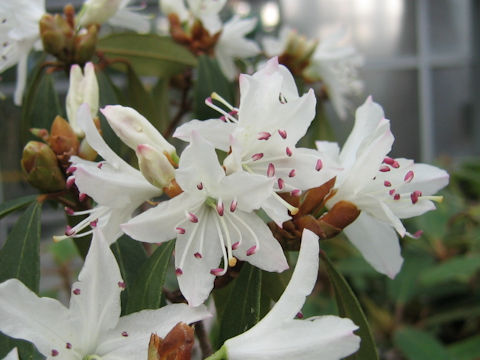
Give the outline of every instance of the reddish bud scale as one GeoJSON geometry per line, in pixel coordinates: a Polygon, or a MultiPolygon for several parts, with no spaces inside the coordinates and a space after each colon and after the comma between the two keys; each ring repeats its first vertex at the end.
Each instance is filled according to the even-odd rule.
{"type": "Polygon", "coordinates": [[[267,170],[267,177],[273,177],[275,174],[275,168],[273,163],[269,163],[267,170]]]}

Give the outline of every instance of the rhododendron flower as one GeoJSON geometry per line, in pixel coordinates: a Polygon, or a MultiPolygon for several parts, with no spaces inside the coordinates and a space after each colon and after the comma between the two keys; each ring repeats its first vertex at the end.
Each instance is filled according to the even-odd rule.
{"type": "Polygon", "coordinates": [[[234,266],[238,258],[265,270],[280,272],[289,268],[281,247],[267,226],[254,212],[269,195],[274,181],[264,176],[239,172],[227,176],[218,161],[214,148],[198,134],[193,131],[190,145],[184,150],[180,158],[179,167],[175,172],[175,180],[184,192],[137,216],[122,226],[123,231],[135,239],[153,243],[164,242],[176,237],[175,258],[176,273],[181,292],[191,305],[195,306],[202,303],[208,296],[212,288],[215,277],[224,274],[229,266],[234,266]],[[223,257],[223,267],[218,267],[223,257]]]}
{"type": "Polygon", "coordinates": [[[0,73],[17,64],[17,81],[14,96],[14,101],[16,105],[21,105],[24,90],[26,85],[27,77],[27,65],[28,55],[30,51],[38,41],[40,37],[39,28],[39,21],[45,12],[45,5],[44,0],[20,0],[16,1],[2,1],[0,4],[0,45],[0,73]]]}
{"type": "Polygon", "coordinates": [[[89,226],[102,228],[109,240],[114,241],[122,234],[120,224],[129,220],[133,212],[145,201],[162,194],[162,189],[154,186],[147,181],[140,172],[128,164],[109,148],[94,125],[88,105],[84,103],[79,109],[77,116],[79,128],[85,132],[86,139],[91,147],[96,150],[104,161],[98,162],[87,161],[75,156],[71,157],[72,166],[69,171],[74,173],[67,181],[67,186],[75,183],[81,194],[87,194],[97,202],[97,206],[90,210],[76,212],[66,209],[72,215],[88,215],[85,219],[72,228],[67,228],[66,235],[54,237],[56,241],[71,237],[81,237],[90,233],[80,231],[89,226]]]}
{"type": "Polygon", "coordinates": [[[337,176],[336,183],[331,196],[326,203],[327,208],[331,208],[340,201],[347,201],[354,204],[361,212],[357,219],[344,229],[346,235],[375,269],[393,278],[398,272],[403,262],[396,232],[401,236],[409,235],[401,221],[403,219],[420,215],[435,208],[433,201],[441,201],[441,197],[432,195],[448,184],[449,176],[444,170],[425,164],[416,164],[411,160],[401,158],[394,159],[387,156],[391,149],[394,139],[390,129],[390,121],[384,118],[384,113],[381,107],[370,98],[357,110],[354,128],[340,152],[337,144],[319,141],[316,146],[322,151],[337,157],[344,169],[337,176]]]}
{"type": "Polygon", "coordinates": [[[293,213],[297,210],[281,199],[275,192],[290,192],[294,195],[299,195],[302,190],[314,187],[331,179],[336,174],[335,163],[315,150],[300,148],[296,148],[296,144],[305,134],[315,115],[315,96],[312,90],[300,97],[293,77],[285,67],[278,64],[278,58],[273,58],[267,62],[265,67],[251,76],[241,74],[240,79],[240,108],[233,108],[215,93],[212,98],[218,100],[231,110],[226,112],[212,103],[212,99],[206,99],[208,104],[223,114],[222,118],[203,121],[193,120],[176,129],[175,136],[188,141],[190,132],[194,129],[200,133],[219,149],[231,152],[225,160],[224,165],[229,173],[240,171],[274,178],[274,193],[261,205],[267,214],[280,225],[290,218],[287,209],[293,213]]]}
{"type": "Polygon", "coordinates": [[[319,252],[318,237],[309,230],[304,230],[297,264],[289,284],[278,301],[266,316],[248,331],[226,341],[224,345],[229,360],[242,359],[310,359],[335,360],[352,354],[359,349],[360,338],[352,332],[359,328],[349,319],[332,316],[321,316],[302,320],[293,318],[300,312],[306,297],[310,294],[316,283],[319,261],[318,250],[319,252]]]}
{"type": "Polygon", "coordinates": [[[169,305],[157,310],[145,310],[121,317],[120,294],[125,286],[114,256],[100,230],[96,229],[94,234],[89,252],[79,276],[79,280],[73,284],[69,308],[52,298],[40,298],[17,279],[10,279],[0,284],[0,331],[9,336],[30,341],[37,347],[38,351],[49,359],[76,360],[90,359],[117,360],[146,359],[149,339],[152,331],[163,337],[179,322],[191,323],[210,316],[205,307],[192,308],[184,304],[169,305]]]}

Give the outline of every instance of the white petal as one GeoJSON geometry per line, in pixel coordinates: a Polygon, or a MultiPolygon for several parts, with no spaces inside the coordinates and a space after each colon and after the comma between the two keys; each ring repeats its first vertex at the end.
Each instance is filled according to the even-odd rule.
{"type": "Polygon", "coordinates": [[[366,213],[362,212],[356,220],[344,229],[346,235],[362,254],[364,257],[377,271],[386,275],[393,279],[399,271],[402,265],[403,261],[397,235],[391,226],[373,218],[366,213]]]}
{"type": "Polygon", "coordinates": [[[53,349],[58,351],[63,355],[66,343],[69,342],[74,344],[75,336],[74,330],[70,325],[69,312],[63,305],[56,300],[48,298],[40,298],[19,281],[16,279],[11,279],[0,284],[0,331],[11,337],[22,339],[32,342],[43,355],[49,356],[53,349]]]}
{"type": "Polygon", "coordinates": [[[132,30],[138,33],[148,33],[150,29],[150,23],[147,16],[135,12],[127,9],[120,9],[113,17],[108,20],[108,23],[114,26],[120,27],[132,30]]]}
{"type": "Polygon", "coordinates": [[[186,304],[174,304],[165,306],[157,310],[145,310],[125,316],[121,317],[117,327],[101,339],[97,352],[104,360],[113,359],[146,359],[150,334],[155,333],[161,337],[165,337],[168,333],[177,323],[182,322],[189,324],[212,316],[203,305],[195,308],[187,306],[186,304]],[[122,335],[125,331],[128,336],[122,335]]]}
{"type": "Polygon", "coordinates": [[[19,357],[17,348],[15,347],[10,351],[4,359],[5,360],[19,360],[19,357]]]}
{"type": "Polygon", "coordinates": [[[400,169],[404,170],[400,174],[401,178],[399,182],[401,185],[397,190],[402,193],[406,192],[421,191],[425,195],[432,195],[447,185],[449,181],[449,175],[446,171],[431,165],[420,163],[413,164],[410,166],[402,166],[408,160],[404,159],[395,159],[400,163],[400,167],[397,171],[398,173],[400,169]],[[414,172],[414,179],[409,183],[405,183],[403,180],[406,173],[410,170],[414,172]]]}
{"type": "Polygon", "coordinates": [[[177,276],[180,289],[187,300],[190,306],[197,306],[203,303],[208,297],[213,288],[215,276],[210,273],[211,270],[218,268],[222,254],[222,247],[218,233],[218,226],[215,218],[219,215],[212,209],[207,208],[198,214],[199,222],[195,224],[190,223],[185,228],[187,233],[177,236],[175,252],[175,265],[177,269],[181,269],[183,273],[177,276]],[[193,255],[197,252],[201,254],[201,258],[198,258],[193,255]]]}
{"type": "Polygon", "coordinates": [[[255,266],[264,270],[272,272],[281,272],[285,270],[289,267],[282,249],[278,241],[273,236],[267,225],[254,213],[248,213],[241,211],[237,211],[233,216],[225,213],[225,217],[228,218],[230,234],[232,237],[232,243],[240,241],[239,247],[233,251],[234,256],[243,261],[246,261],[255,266]],[[256,251],[253,255],[247,256],[247,250],[256,245],[258,243],[256,251]]]}
{"type": "Polygon", "coordinates": [[[353,353],[359,348],[360,338],[352,333],[358,328],[350,319],[344,319],[334,316],[323,316],[312,320],[291,320],[276,328],[256,339],[245,343],[241,346],[233,346],[229,344],[230,340],[227,343],[228,358],[233,360],[238,359],[306,359],[338,360],[353,353]]]}
{"type": "Polygon", "coordinates": [[[191,135],[191,143],[182,153],[179,162],[179,167],[176,173],[176,181],[184,191],[196,191],[197,185],[201,182],[210,192],[216,190],[221,180],[225,177],[225,173],[219,163],[213,146],[203,138],[194,130],[191,135]]]}
{"type": "Polygon", "coordinates": [[[124,232],[137,240],[154,243],[164,242],[175,238],[177,234],[175,228],[181,221],[186,220],[185,211],[199,206],[205,200],[200,198],[192,196],[183,193],[171,199],[160,203],[154,208],[150,209],[135,217],[121,227],[124,232]]]}
{"type": "Polygon", "coordinates": [[[333,159],[337,160],[339,158],[340,150],[338,143],[334,142],[324,141],[316,141],[315,144],[318,150],[322,153],[328,156],[333,159]]]}
{"type": "Polygon", "coordinates": [[[78,277],[79,281],[75,282],[72,286],[72,293],[70,303],[70,310],[72,314],[76,319],[76,325],[83,336],[83,341],[82,348],[87,353],[95,350],[98,338],[101,334],[113,328],[117,325],[120,314],[120,294],[122,290],[119,284],[123,281],[116,260],[109,247],[101,231],[95,228],[90,248],[83,267],[78,277]]]}
{"type": "Polygon", "coordinates": [[[266,199],[262,204],[262,208],[269,217],[281,228],[284,222],[290,220],[291,216],[288,214],[288,210],[283,204],[279,202],[275,195],[272,195],[266,199]]]}
{"type": "Polygon", "coordinates": [[[19,61],[17,65],[17,78],[15,91],[14,96],[14,103],[19,106],[22,105],[23,96],[27,81],[28,69],[28,55],[34,42],[22,42],[18,44],[19,61]]]}
{"type": "Polygon", "coordinates": [[[190,142],[191,131],[196,131],[201,136],[211,143],[216,148],[226,152],[228,151],[230,146],[229,137],[233,132],[237,125],[233,123],[227,123],[219,119],[211,119],[202,121],[198,120],[192,120],[177,128],[173,136],[182,140],[190,142]]]}

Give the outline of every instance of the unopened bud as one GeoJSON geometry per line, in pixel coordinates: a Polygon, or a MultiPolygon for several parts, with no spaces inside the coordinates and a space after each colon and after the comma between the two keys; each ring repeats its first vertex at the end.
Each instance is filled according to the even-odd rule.
{"type": "Polygon", "coordinates": [[[129,147],[136,151],[137,147],[143,143],[155,148],[158,152],[163,153],[165,152],[170,155],[175,154],[175,148],[169,143],[165,139],[149,121],[134,109],[118,105],[114,105],[110,106],[107,106],[101,110],[110,125],[118,137],[129,147]]]}
{"type": "Polygon", "coordinates": [[[30,131],[33,135],[41,139],[46,142],[47,142],[49,138],[49,131],[43,128],[31,128],[30,131]]]}
{"type": "Polygon", "coordinates": [[[61,116],[57,116],[52,124],[50,132],[50,136],[48,139],[48,143],[50,147],[57,155],[61,155],[66,154],[72,155],[77,153],[79,145],[79,142],[77,136],[67,121],[61,116]]]}
{"type": "Polygon", "coordinates": [[[179,322],[163,339],[155,334],[152,334],[150,339],[148,351],[148,360],[179,359],[190,359],[194,341],[194,332],[193,328],[182,322],[179,322]]]}
{"type": "Polygon", "coordinates": [[[68,21],[58,14],[54,15],[44,14],[40,20],[39,24],[41,37],[44,50],[53,55],[62,61],[69,62],[71,61],[73,53],[73,44],[75,32],[68,22],[68,21]]]}
{"type": "Polygon", "coordinates": [[[55,153],[51,150],[49,146],[44,143],[35,141],[31,141],[24,147],[21,163],[22,169],[26,176],[27,181],[33,186],[44,192],[54,192],[59,191],[65,188],[65,181],[62,173],[59,167],[55,153]]]}
{"type": "Polygon", "coordinates": [[[75,54],[74,62],[79,64],[83,64],[91,60],[95,52],[97,42],[98,38],[98,27],[95,25],[91,25],[86,28],[82,29],[75,38],[75,42],[74,46],[75,54]]]}
{"type": "Polygon", "coordinates": [[[149,145],[145,144],[142,144],[137,147],[136,152],[140,170],[146,179],[152,184],[160,188],[163,188],[169,185],[174,178],[174,168],[165,155],[149,145]]]}

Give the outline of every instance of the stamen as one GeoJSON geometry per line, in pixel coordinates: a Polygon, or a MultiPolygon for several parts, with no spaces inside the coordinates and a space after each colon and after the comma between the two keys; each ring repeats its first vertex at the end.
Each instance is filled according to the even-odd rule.
{"type": "Polygon", "coordinates": [[[390,191],[389,189],[389,195],[394,195],[396,191],[395,189],[391,189],[390,191]]]}
{"type": "Polygon", "coordinates": [[[71,343],[67,342],[66,345],[66,349],[71,349],[72,347],[71,343]]]}
{"type": "Polygon", "coordinates": [[[410,183],[413,180],[414,176],[414,172],[411,170],[407,172],[404,178],[404,180],[406,183],[410,183]]]}
{"type": "Polygon", "coordinates": [[[223,216],[224,214],[224,205],[220,197],[217,202],[216,209],[219,216],[223,216]]]}
{"type": "MultiPolygon", "coordinates": [[[[276,199],[289,210],[292,215],[294,215],[298,213],[299,209],[293,206],[281,197],[276,193],[274,192],[273,194],[276,199]]],[[[300,191],[299,189],[298,191],[300,191]]]]}
{"type": "Polygon", "coordinates": [[[273,177],[275,174],[275,168],[273,163],[269,163],[267,170],[267,177],[273,177]]]}
{"type": "Polygon", "coordinates": [[[194,257],[198,259],[201,259],[202,257],[202,256],[199,252],[195,252],[197,253],[194,253],[194,257]]]}
{"type": "Polygon", "coordinates": [[[79,288],[76,288],[72,291],[74,295],[80,295],[81,291],[79,288]]]}
{"type": "Polygon", "coordinates": [[[176,227],[175,229],[178,234],[185,234],[186,230],[184,228],[180,227],[176,227]]]}
{"type": "Polygon", "coordinates": [[[101,169],[102,168],[104,163],[103,162],[99,162],[97,166],[97,168],[101,169]]]}
{"type": "Polygon", "coordinates": [[[391,166],[396,169],[398,169],[400,166],[400,164],[396,161],[395,160],[391,166]]]}
{"type": "Polygon", "coordinates": [[[278,186],[281,191],[283,189],[285,184],[283,179],[282,178],[278,178],[278,186]]]}
{"type": "Polygon", "coordinates": [[[66,226],[65,235],[70,236],[74,235],[75,233],[75,232],[71,226],[69,225],[66,226]]]}
{"type": "Polygon", "coordinates": [[[294,196],[300,196],[301,194],[301,190],[299,189],[293,189],[295,190],[291,191],[291,195],[294,196]]]}
{"type": "Polygon", "coordinates": [[[286,147],[286,155],[290,157],[292,156],[292,150],[288,147],[286,147]]]}
{"type": "Polygon", "coordinates": [[[236,266],[237,262],[237,258],[233,257],[229,259],[229,266],[232,267],[236,266]]]}
{"type": "Polygon", "coordinates": [[[87,194],[85,193],[79,193],[79,201],[82,202],[87,198],[87,194]]]}
{"type": "Polygon", "coordinates": [[[52,349],[51,352],[51,356],[54,357],[59,355],[59,353],[56,349],[52,349]]]}
{"type": "MultiPolygon", "coordinates": [[[[235,214],[232,214],[233,217],[234,215],[235,220],[243,225],[251,235],[255,242],[256,250],[257,252],[260,248],[260,243],[258,238],[256,234],[248,225],[245,221],[235,214]]],[[[237,229],[238,231],[238,228],[237,229]]]]}
{"type": "Polygon", "coordinates": [[[303,313],[300,311],[296,314],[296,318],[301,319],[305,318],[304,317],[303,313]]]}
{"type": "Polygon", "coordinates": [[[217,106],[213,104],[212,99],[211,97],[207,97],[209,98],[205,99],[205,104],[211,108],[215,110],[221,114],[225,117],[225,120],[229,120],[232,122],[236,123],[239,121],[236,119],[224,110],[217,106]]]}
{"type": "Polygon", "coordinates": [[[293,169],[289,172],[288,176],[290,177],[294,177],[296,174],[296,173],[295,169],[293,169]]]}
{"type": "Polygon", "coordinates": [[[74,215],[74,210],[69,207],[65,206],[64,209],[65,213],[70,216],[74,215]]]}
{"type": "Polygon", "coordinates": [[[124,289],[126,288],[126,286],[125,282],[121,281],[120,280],[117,284],[119,288],[124,289]]]}
{"type": "Polygon", "coordinates": [[[399,200],[400,198],[400,193],[399,195],[398,193],[394,195],[394,200],[399,200]]]}
{"type": "Polygon", "coordinates": [[[380,167],[379,171],[382,172],[389,172],[391,170],[389,166],[384,165],[380,167]]]}
{"type": "Polygon", "coordinates": [[[189,212],[185,211],[186,216],[189,221],[193,223],[198,223],[198,217],[194,214],[191,212],[189,212]]]}
{"type": "Polygon", "coordinates": [[[316,163],[315,169],[316,171],[320,171],[323,167],[323,163],[321,159],[318,159],[316,163]]]}
{"type": "Polygon", "coordinates": [[[124,331],[120,334],[124,337],[128,337],[128,333],[125,331],[124,331]]]}
{"type": "Polygon", "coordinates": [[[278,132],[280,136],[284,139],[288,138],[287,137],[287,133],[286,130],[280,130],[279,128],[278,132]]]}
{"type": "Polygon", "coordinates": [[[232,250],[236,250],[239,246],[240,245],[240,241],[238,241],[232,244],[232,250]]]}
{"type": "MultiPolygon", "coordinates": [[[[225,247],[225,243],[222,232],[221,227],[219,223],[218,217],[214,216],[213,217],[217,231],[223,256],[224,262],[224,268],[222,274],[226,273],[231,253],[231,244],[228,248],[229,253],[228,256],[225,247]]],[[[223,220],[223,216],[219,218],[223,220]]]]}
{"type": "Polygon", "coordinates": [[[90,225],[92,228],[97,226],[98,222],[98,219],[96,219],[92,221],[91,220],[90,225]]]}
{"type": "Polygon", "coordinates": [[[66,188],[69,189],[75,184],[75,177],[73,176],[71,176],[67,178],[66,184],[66,188]]]}
{"type": "Polygon", "coordinates": [[[210,274],[214,275],[215,276],[220,276],[224,274],[224,269],[220,268],[210,269],[210,274]]]}
{"type": "Polygon", "coordinates": [[[202,190],[203,188],[203,184],[201,181],[198,185],[197,183],[197,188],[198,190],[202,190]]]}
{"type": "Polygon", "coordinates": [[[232,213],[236,210],[237,206],[237,200],[235,199],[233,200],[232,201],[230,205],[230,212],[232,212],[232,213]]]}
{"type": "Polygon", "coordinates": [[[253,157],[251,157],[253,161],[256,161],[261,159],[264,155],[263,153],[257,153],[253,155],[251,156],[253,157]]]}
{"type": "Polygon", "coordinates": [[[235,113],[238,112],[238,109],[235,108],[222,97],[217,93],[216,92],[212,92],[211,94],[211,98],[220,102],[224,105],[231,110],[233,110],[235,113]]]}
{"type": "Polygon", "coordinates": [[[247,250],[246,254],[247,256],[251,256],[251,255],[255,254],[257,248],[255,245],[251,247],[247,250]]]}
{"type": "Polygon", "coordinates": [[[258,135],[257,139],[260,140],[267,140],[271,137],[271,133],[267,132],[259,132],[258,135]]]}
{"type": "MultiPolygon", "coordinates": [[[[194,227],[189,236],[179,262],[178,265],[177,269],[181,270],[184,266],[183,265],[190,248],[191,245],[198,231],[200,231],[200,235],[201,234],[203,233],[203,227],[206,221],[202,221],[199,225],[194,227]]],[[[203,236],[201,239],[201,245],[203,245],[203,236]]],[[[202,253],[202,248],[196,252],[202,253]]],[[[179,274],[178,274],[176,270],[177,275],[179,275],[183,274],[183,272],[179,274]]],[[[203,212],[201,214],[203,217],[203,212]]],[[[196,216],[197,220],[198,222],[198,218],[196,216]]]]}
{"type": "Polygon", "coordinates": [[[391,185],[392,185],[390,181],[385,180],[384,182],[384,186],[387,187],[391,187],[391,185]]]}
{"type": "Polygon", "coordinates": [[[420,196],[422,196],[422,192],[417,190],[413,192],[412,192],[410,196],[412,203],[413,204],[417,203],[420,196]]]}
{"type": "Polygon", "coordinates": [[[183,272],[181,268],[176,268],[175,273],[177,276],[183,275],[183,272]]]}
{"type": "Polygon", "coordinates": [[[393,165],[395,161],[394,159],[387,156],[387,157],[384,158],[383,163],[390,165],[393,165]]]}
{"type": "Polygon", "coordinates": [[[67,167],[66,174],[73,174],[77,169],[77,167],[73,166],[70,166],[68,169],[67,167]]]}

